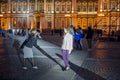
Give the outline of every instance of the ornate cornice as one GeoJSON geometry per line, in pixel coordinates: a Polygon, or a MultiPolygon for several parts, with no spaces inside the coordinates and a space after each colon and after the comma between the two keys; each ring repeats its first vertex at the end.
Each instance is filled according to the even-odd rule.
{"type": "Polygon", "coordinates": [[[86,2],[93,1],[99,1],[97,0],[76,0],[81,2],[86,1],[86,2]]]}

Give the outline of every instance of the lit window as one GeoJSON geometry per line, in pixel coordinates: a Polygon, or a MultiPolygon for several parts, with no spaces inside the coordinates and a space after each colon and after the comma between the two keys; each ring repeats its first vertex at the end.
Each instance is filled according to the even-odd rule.
{"type": "Polygon", "coordinates": [[[12,2],[12,11],[16,11],[16,2],[12,2]]]}
{"type": "Polygon", "coordinates": [[[2,3],[1,6],[1,12],[4,13],[6,12],[6,7],[7,7],[5,3],[2,3]]]}
{"type": "Polygon", "coordinates": [[[107,10],[107,3],[104,3],[104,10],[107,10]]]}
{"type": "Polygon", "coordinates": [[[82,4],[83,12],[86,12],[87,10],[87,4],[85,3],[82,4]]]}
{"type": "Polygon", "coordinates": [[[95,11],[99,10],[98,9],[98,6],[96,2],[95,4],[94,8],[95,6],[95,11]]]}
{"type": "Polygon", "coordinates": [[[21,11],[21,2],[19,1],[17,5],[18,5],[18,11],[21,11]]]}
{"type": "Polygon", "coordinates": [[[80,2],[78,2],[77,9],[78,12],[82,11],[81,10],[81,6],[80,2]]]}
{"type": "Polygon", "coordinates": [[[27,6],[26,2],[23,2],[23,11],[26,11],[27,10],[27,6]]]}
{"type": "Polygon", "coordinates": [[[89,4],[89,8],[88,6],[89,10],[89,12],[92,12],[92,8],[93,10],[92,5],[93,4],[89,4]]]}

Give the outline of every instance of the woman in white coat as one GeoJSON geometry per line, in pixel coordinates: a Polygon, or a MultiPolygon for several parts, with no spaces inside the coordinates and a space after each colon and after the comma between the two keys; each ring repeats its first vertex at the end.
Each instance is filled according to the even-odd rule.
{"type": "Polygon", "coordinates": [[[61,49],[62,47],[62,55],[64,62],[65,66],[65,70],[68,70],[69,68],[69,55],[71,52],[73,48],[73,37],[69,32],[69,28],[64,28],[64,36],[62,45],[61,49]]]}

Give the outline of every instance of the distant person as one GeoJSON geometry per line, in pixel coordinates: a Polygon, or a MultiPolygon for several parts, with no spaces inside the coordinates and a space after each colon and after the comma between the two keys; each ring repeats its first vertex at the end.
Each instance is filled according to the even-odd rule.
{"type": "Polygon", "coordinates": [[[86,36],[86,38],[88,46],[88,51],[91,51],[92,49],[91,50],[92,46],[92,41],[93,35],[93,31],[89,25],[86,36]]]}
{"type": "Polygon", "coordinates": [[[79,34],[81,34],[80,44],[81,46],[81,50],[83,46],[83,43],[84,33],[81,27],[79,27],[78,30],[79,30],[79,34]]]}
{"type": "Polygon", "coordinates": [[[32,63],[32,67],[35,69],[38,69],[37,65],[36,67],[34,63],[33,48],[32,50],[33,46],[36,46],[37,45],[37,41],[35,36],[32,32],[28,37],[27,39],[26,37],[26,39],[21,46],[22,50],[23,48],[24,58],[24,64],[23,69],[27,69],[25,62],[26,62],[26,59],[31,59],[32,63]]]}
{"type": "Polygon", "coordinates": [[[43,38],[40,36],[40,31],[39,30],[35,30],[35,34],[34,32],[36,38],[41,39],[43,38]]]}
{"type": "MultiPolygon", "coordinates": [[[[72,36],[73,38],[74,39],[74,35],[76,31],[74,26],[72,25],[70,25],[69,32],[72,36]]],[[[72,41],[76,43],[75,40],[72,41]]]]}
{"type": "Polygon", "coordinates": [[[103,33],[101,28],[100,33],[100,37],[102,37],[103,33]]]}
{"type": "Polygon", "coordinates": [[[112,36],[114,36],[115,35],[115,31],[113,29],[112,31],[112,36]]]}
{"type": "Polygon", "coordinates": [[[73,25],[70,25],[70,28],[69,33],[73,36],[75,32],[74,33],[74,29],[73,25]]]}
{"type": "Polygon", "coordinates": [[[55,30],[51,29],[51,35],[53,35],[54,31],[55,30]]]}
{"type": "Polygon", "coordinates": [[[14,34],[13,29],[9,29],[8,32],[8,36],[10,39],[14,39],[14,34]]]}
{"type": "Polygon", "coordinates": [[[25,33],[25,39],[28,39],[30,34],[29,31],[30,33],[30,29],[26,29],[26,33],[25,31],[26,35],[25,33]]]}
{"type": "Polygon", "coordinates": [[[61,27],[59,31],[60,35],[61,37],[62,35],[62,31],[61,27]]]}
{"type": "Polygon", "coordinates": [[[120,30],[118,30],[116,34],[117,38],[117,42],[118,40],[120,43],[120,30]]]}
{"type": "Polygon", "coordinates": [[[75,32],[74,37],[75,42],[76,46],[76,49],[78,49],[82,50],[82,45],[81,47],[80,41],[82,37],[82,33],[78,31],[80,30],[79,29],[75,32]]]}
{"type": "Polygon", "coordinates": [[[65,70],[68,70],[69,68],[69,56],[73,48],[73,37],[69,32],[69,28],[64,28],[64,34],[62,46],[61,49],[62,47],[62,55],[64,62],[65,66],[65,70]]]}
{"type": "Polygon", "coordinates": [[[0,35],[3,37],[5,37],[5,30],[1,29],[0,29],[0,35]]]}

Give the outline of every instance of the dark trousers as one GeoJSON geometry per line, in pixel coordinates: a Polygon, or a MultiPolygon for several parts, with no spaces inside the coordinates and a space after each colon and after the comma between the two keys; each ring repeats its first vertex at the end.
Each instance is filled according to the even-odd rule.
{"type": "Polygon", "coordinates": [[[87,39],[88,48],[91,49],[92,47],[92,39],[87,39]]]}
{"type": "Polygon", "coordinates": [[[80,42],[80,40],[76,40],[76,48],[78,49],[82,49],[80,42]]]}

